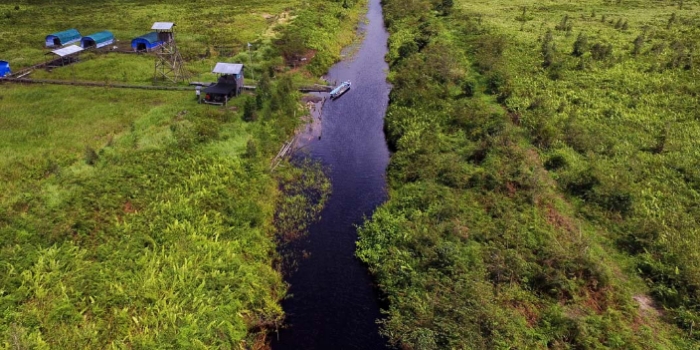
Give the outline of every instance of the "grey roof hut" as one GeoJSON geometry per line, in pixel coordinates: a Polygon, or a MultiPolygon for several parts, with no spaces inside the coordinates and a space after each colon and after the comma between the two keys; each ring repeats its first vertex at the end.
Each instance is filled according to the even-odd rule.
{"type": "Polygon", "coordinates": [[[226,104],[231,97],[240,95],[243,88],[244,80],[244,64],[228,63],[220,63],[217,63],[212,72],[219,76],[217,83],[204,89],[204,103],[215,104],[226,104]]]}

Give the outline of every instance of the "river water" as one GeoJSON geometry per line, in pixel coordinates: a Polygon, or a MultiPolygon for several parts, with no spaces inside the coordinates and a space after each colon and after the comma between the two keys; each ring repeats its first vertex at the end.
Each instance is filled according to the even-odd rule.
{"type": "Polygon", "coordinates": [[[361,29],[365,37],[346,59],[332,67],[326,78],[330,82],[352,81],[352,89],[334,101],[327,100],[316,119],[299,138],[301,144],[296,156],[307,157],[320,161],[328,169],[332,187],[332,194],[321,214],[321,219],[310,227],[308,236],[294,243],[292,249],[306,252],[308,257],[299,261],[298,270],[286,278],[290,284],[289,297],[281,303],[287,315],[287,327],[272,335],[272,348],[276,350],[289,349],[386,349],[386,340],[380,336],[376,320],[380,318],[380,300],[367,268],[355,256],[356,229],[386,198],[386,186],[385,171],[389,161],[389,153],[383,131],[383,121],[387,106],[390,87],[386,81],[387,65],[384,60],[387,49],[388,34],[384,27],[380,0],[369,0],[368,21],[361,29]]]}

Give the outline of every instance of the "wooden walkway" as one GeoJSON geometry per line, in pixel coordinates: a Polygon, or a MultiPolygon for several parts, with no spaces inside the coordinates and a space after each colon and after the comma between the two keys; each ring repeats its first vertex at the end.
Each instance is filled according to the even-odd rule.
{"type": "MultiPolygon", "coordinates": [[[[189,86],[172,86],[150,85],[138,85],[103,82],[79,81],[62,80],[42,79],[20,78],[0,78],[0,83],[40,84],[67,85],[74,86],[102,87],[153,90],[182,91],[191,91],[195,89],[195,85],[189,86]]],[[[330,92],[333,88],[332,86],[318,85],[311,86],[303,86],[298,88],[299,91],[304,93],[313,92],[330,92]]],[[[256,87],[253,85],[243,85],[244,90],[254,91],[256,87]]]]}
{"type": "Polygon", "coordinates": [[[64,85],[77,86],[99,87],[118,88],[136,89],[151,90],[185,91],[193,91],[195,87],[173,86],[143,85],[137,85],[113,83],[82,81],[55,80],[45,79],[14,78],[1,78],[0,83],[40,84],[64,85]]]}

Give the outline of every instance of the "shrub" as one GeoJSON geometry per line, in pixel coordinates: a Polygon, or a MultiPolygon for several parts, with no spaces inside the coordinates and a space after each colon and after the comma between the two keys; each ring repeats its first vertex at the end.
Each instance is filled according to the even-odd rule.
{"type": "Polygon", "coordinates": [[[244,155],[247,158],[253,158],[257,157],[258,153],[258,149],[256,141],[253,139],[249,139],[246,144],[246,149],[244,155]]]}
{"type": "Polygon", "coordinates": [[[506,71],[502,69],[498,69],[491,72],[487,75],[487,87],[489,92],[497,95],[497,100],[502,103],[509,98],[512,93],[512,88],[510,85],[510,75],[506,71]]]}
{"type": "Polygon", "coordinates": [[[573,48],[572,55],[579,57],[583,55],[588,49],[588,39],[586,35],[582,32],[580,32],[576,40],[573,45],[573,48]]]}
{"type": "Polygon", "coordinates": [[[565,167],[569,164],[568,163],[565,157],[561,154],[554,154],[545,161],[544,165],[546,169],[551,171],[554,170],[560,169],[565,167]]]}
{"type": "Polygon", "coordinates": [[[632,53],[633,55],[637,55],[641,53],[641,50],[645,39],[643,35],[638,35],[633,42],[633,48],[632,53]]]}
{"type": "Polygon", "coordinates": [[[676,15],[676,13],[674,12],[669,19],[667,25],[666,29],[671,29],[671,28],[676,21],[677,20],[676,15]]]}
{"type": "Polygon", "coordinates": [[[99,160],[99,156],[95,150],[91,147],[90,146],[86,146],[84,153],[84,159],[87,165],[95,165],[98,160],[99,160]]]}
{"type": "Polygon", "coordinates": [[[613,51],[613,49],[612,44],[595,43],[591,48],[591,52],[593,59],[598,60],[602,60],[607,58],[611,56],[613,51]]]}
{"type": "Polygon", "coordinates": [[[571,31],[572,27],[572,25],[569,21],[569,17],[567,13],[562,19],[560,23],[555,26],[555,29],[559,31],[571,31]]]}
{"type": "Polygon", "coordinates": [[[477,83],[474,79],[466,78],[468,79],[464,79],[461,85],[462,87],[462,93],[467,97],[473,97],[476,90],[477,83]]]}
{"type": "Polygon", "coordinates": [[[586,197],[590,194],[594,187],[600,183],[598,179],[593,173],[592,169],[589,168],[582,171],[577,172],[572,174],[566,178],[561,178],[564,182],[563,186],[568,193],[575,196],[582,197],[586,197]]]}
{"type": "Polygon", "coordinates": [[[546,68],[550,66],[554,63],[555,57],[556,48],[553,42],[553,37],[552,32],[548,30],[544,37],[542,41],[541,50],[543,57],[543,61],[542,66],[546,68]]]}
{"type": "Polygon", "coordinates": [[[202,143],[211,140],[215,140],[219,138],[219,125],[215,120],[207,118],[197,119],[194,125],[195,140],[200,143],[202,143]]]}
{"type": "Polygon", "coordinates": [[[249,96],[245,99],[243,111],[243,120],[249,122],[251,122],[257,120],[257,104],[256,100],[258,99],[249,96]]]}
{"type": "Polygon", "coordinates": [[[488,72],[498,65],[501,61],[506,48],[507,41],[505,37],[501,35],[485,35],[480,36],[476,44],[476,60],[480,72],[484,73],[488,72]]]}

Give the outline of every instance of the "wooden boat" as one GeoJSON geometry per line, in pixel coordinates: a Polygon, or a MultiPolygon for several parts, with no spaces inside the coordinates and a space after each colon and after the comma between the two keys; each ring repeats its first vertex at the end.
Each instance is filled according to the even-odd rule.
{"type": "Polygon", "coordinates": [[[351,81],[345,81],[335,88],[330,92],[330,97],[331,99],[335,99],[339,97],[350,89],[351,85],[351,81]]]}

